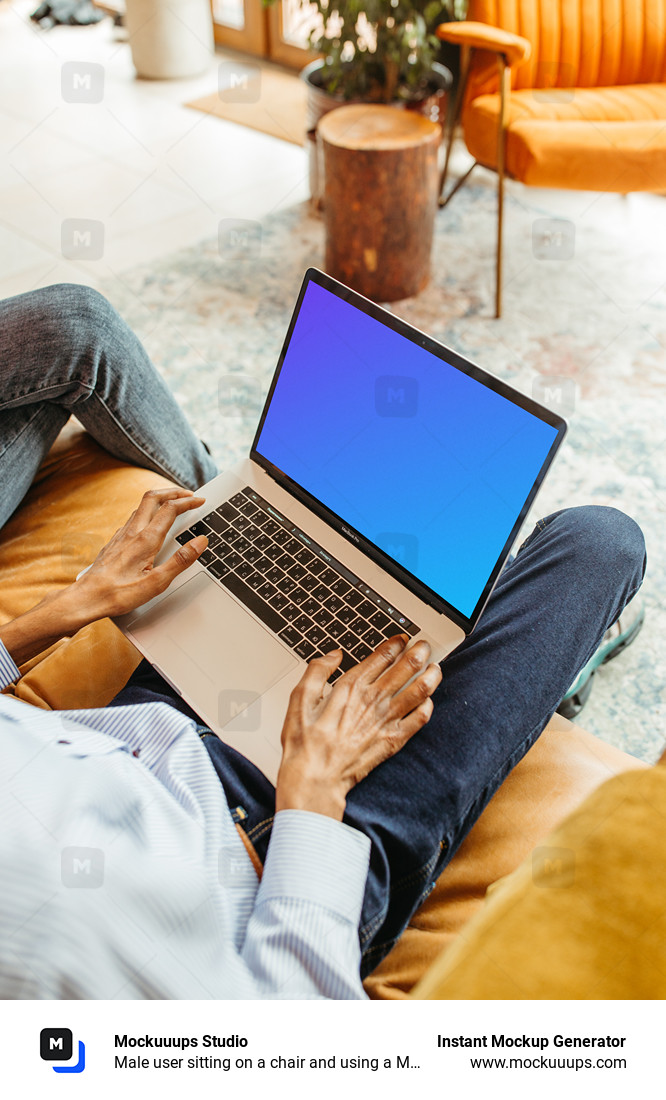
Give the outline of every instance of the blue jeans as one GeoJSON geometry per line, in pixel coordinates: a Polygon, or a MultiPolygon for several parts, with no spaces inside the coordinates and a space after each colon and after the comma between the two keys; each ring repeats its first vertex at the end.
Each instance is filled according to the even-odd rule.
{"type": "Polygon", "coordinates": [[[203,444],[197,439],[168,388],[150,362],[140,342],[107,301],[93,289],[63,283],[0,301],[0,525],[4,524],[23,499],[42,460],[72,414],[105,449],[121,460],[153,470],[192,490],[214,477],[218,470],[203,444]]]}
{"type": "MultiPolygon", "coordinates": [[[[642,532],[630,518],[610,507],[581,507],[559,512],[540,522],[503,573],[475,632],[443,663],[444,678],[434,697],[435,709],[429,724],[396,756],[382,764],[349,793],[345,820],[371,837],[371,860],[360,927],[364,975],[371,971],[391,947],[506,775],[536,740],[579,671],[641,583],[646,561],[642,532]]],[[[123,460],[153,469],[192,489],[215,475],[216,469],[133,334],[100,294],[85,288],[63,284],[0,302],[0,524],[19,505],[42,459],[68,417],[73,413],[105,448],[123,460]]],[[[257,768],[211,733],[145,661],[113,704],[140,703],[163,699],[195,719],[235,820],[243,827],[263,861],[267,852],[274,811],[274,788],[257,768]]]]}

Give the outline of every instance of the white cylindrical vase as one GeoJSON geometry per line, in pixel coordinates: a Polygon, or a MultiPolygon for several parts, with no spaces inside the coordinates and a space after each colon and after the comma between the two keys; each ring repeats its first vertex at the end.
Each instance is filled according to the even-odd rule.
{"type": "Polygon", "coordinates": [[[214,50],[211,6],[208,0],[126,0],[126,24],[134,65],[139,76],[150,79],[168,79],[192,76],[204,71],[209,64],[214,50]]]}

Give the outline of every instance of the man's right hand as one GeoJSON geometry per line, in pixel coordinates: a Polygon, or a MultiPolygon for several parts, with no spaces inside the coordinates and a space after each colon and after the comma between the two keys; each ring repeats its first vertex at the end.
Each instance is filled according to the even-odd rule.
{"type": "Polygon", "coordinates": [[[431,696],[443,677],[438,664],[428,664],[430,646],[423,640],[408,648],[406,634],[384,641],[367,659],[338,679],[328,695],[323,694],[326,683],[339,664],[342,656],[339,650],[313,660],[292,694],[282,733],[283,754],[276,787],[276,809],[305,809],[342,820],[348,791],[381,762],[393,755],[430,719],[433,707],[431,696]]]}

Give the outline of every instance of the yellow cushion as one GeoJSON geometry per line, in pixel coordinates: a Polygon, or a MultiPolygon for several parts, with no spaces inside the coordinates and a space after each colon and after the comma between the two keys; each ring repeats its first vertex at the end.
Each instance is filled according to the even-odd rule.
{"type": "Polygon", "coordinates": [[[547,839],[544,851],[537,851],[492,892],[485,906],[414,991],[416,997],[455,999],[664,999],[666,995],[666,876],[664,872],[663,820],[666,803],[666,767],[662,766],[625,774],[608,781],[547,839]]]}
{"type": "MultiPolygon", "coordinates": [[[[43,464],[23,504],[0,532],[0,621],[6,622],[32,606],[48,593],[70,584],[128,517],[146,490],[171,484],[157,474],[119,462],[97,446],[89,435],[71,421],[43,464]]],[[[24,677],[7,692],[34,705],[55,709],[88,708],[106,704],[122,687],[140,660],[140,655],[108,619],[82,629],[71,639],[63,639],[23,667],[24,677]]]]}
{"type": "Polygon", "coordinates": [[[393,950],[365,982],[366,991],[373,998],[406,998],[419,979],[448,947],[456,942],[471,919],[480,910],[489,887],[499,879],[513,871],[530,852],[574,809],[609,777],[632,768],[644,769],[644,765],[556,715],[537,742],[507,778],[480,818],[393,950]]]}
{"type": "MultiPolygon", "coordinates": [[[[666,85],[645,84],[610,88],[531,90],[513,91],[509,100],[506,154],[506,170],[509,175],[528,185],[602,191],[660,191],[666,189],[666,85]]],[[[499,95],[480,95],[466,106],[463,118],[465,140],[470,152],[481,164],[496,168],[499,106],[499,95]]]]}

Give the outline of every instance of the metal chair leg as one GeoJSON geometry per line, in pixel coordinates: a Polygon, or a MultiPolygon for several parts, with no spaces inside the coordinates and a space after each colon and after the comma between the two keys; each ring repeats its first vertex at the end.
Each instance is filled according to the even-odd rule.
{"type": "Polygon", "coordinates": [[[506,137],[508,100],[510,92],[510,81],[511,71],[504,56],[500,55],[499,59],[500,73],[500,111],[498,135],[497,163],[498,183],[497,251],[496,256],[496,276],[495,317],[500,319],[502,310],[503,225],[506,137]]]}
{"type": "Polygon", "coordinates": [[[444,207],[469,173],[457,184],[446,199],[442,198],[448,176],[448,171],[451,152],[456,127],[460,119],[469,69],[471,52],[470,46],[463,46],[461,50],[459,81],[454,105],[448,126],[448,130],[445,159],[444,165],[440,180],[439,199],[439,206],[444,207]]]}

